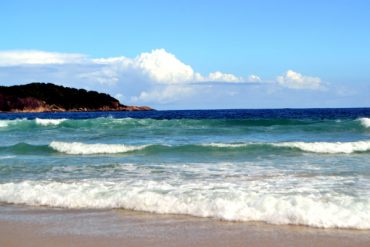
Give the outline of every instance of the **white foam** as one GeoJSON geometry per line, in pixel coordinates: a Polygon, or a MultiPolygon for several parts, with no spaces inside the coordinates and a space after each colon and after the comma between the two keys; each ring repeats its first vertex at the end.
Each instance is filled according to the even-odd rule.
{"type": "Polygon", "coordinates": [[[290,142],[274,143],[273,146],[282,147],[286,147],[297,148],[304,151],[318,153],[323,153],[334,154],[341,153],[348,154],[356,152],[364,152],[370,150],[370,141],[357,141],[355,142],[290,142]]]}
{"type": "Polygon", "coordinates": [[[341,153],[348,154],[356,152],[361,152],[370,151],[370,141],[357,141],[353,142],[292,142],[270,143],[215,143],[201,144],[202,146],[206,146],[224,148],[235,148],[244,147],[263,144],[266,145],[271,145],[277,147],[284,147],[297,148],[303,151],[309,152],[320,153],[339,154],[341,153]]]}
{"type": "Polygon", "coordinates": [[[367,118],[363,117],[365,118],[361,118],[357,119],[362,123],[360,124],[366,128],[370,128],[370,118],[367,118]]]}
{"type": "Polygon", "coordinates": [[[209,143],[207,144],[200,144],[203,146],[215,147],[226,148],[232,148],[245,147],[251,144],[245,143],[209,143]]]}
{"type": "Polygon", "coordinates": [[[71,182],[35,181],[25,181],[17,183],[10,183],[0,184],[0,201],[9,203],[70,208],[121,208],[165,214],[183,214],[204,217],[211,217],[225,220],[240,221],[262,221],[275,224],[293,224],[327,228],[335,227],[340,228],[370,229],[370,198],[357,199],[353,197],[334,193],[324,196],[322,194],[313,192],[307,195],[288,193],[284,194],[268,192],[261,190],[255,191],[229,183],[202,181],[177,184],[172,184],[165,181],[159,181],[132,179],[127,181],[87,180],[71,182]]]}
{"type": "Polygon", "coordinates": [[[0,120],[0,128],[5,128],[7,127],[21,122],[28,121],[27,119],[16,119],[12,120],[0,120]]]}
{"type": "Polygon", "coordinates": [[[119,144],[87,144],[79,142],[62,142],[54,141],[49,144],[50,147],[59,152],[70,154],[81,154],[85,155],[92,154],[108,154],[123,153],[138,150],[144,149],[147,145],[138,146],[134,146],[119,144]]]}
{"type": "Polygon", "coordinates": [[[63,122],[67,120],[68,119],[46,119],[36,118],[35,120],[36,124],[43,126],[56,125],[58,125],[63,122]]]}
{"type": "Polygon", "coordinates": [[[3,128],[8,127],[8,121],[6,120],[0,120],[0,128],[3,128]]]}

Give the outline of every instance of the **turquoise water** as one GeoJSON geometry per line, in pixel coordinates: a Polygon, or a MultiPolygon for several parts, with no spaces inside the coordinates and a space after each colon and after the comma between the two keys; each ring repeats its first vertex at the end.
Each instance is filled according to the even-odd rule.
{"type": "Polygon", "coordinates": [[[129,113],[70,113],[48,114],[4,114],[0,116],[0,202],[5,203],[68,208],[121,208],[165,214],[182,214],[236,221],[261,221],[274,224],[295,224],[315,227],[336,228],[370,229],[370,109],[332,109],[328,110],[250,110],[206,111],[176,111],[129,113]]]}

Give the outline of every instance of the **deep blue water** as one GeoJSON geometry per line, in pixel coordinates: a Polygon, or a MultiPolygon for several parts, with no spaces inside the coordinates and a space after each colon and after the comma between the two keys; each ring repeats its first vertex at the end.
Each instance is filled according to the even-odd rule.
{"type": "Polygon", "coordinates": [[[370,108],[324,108],[320,109],[239,109],[217,110],[180,110],[158,111],[121,112],[76,112],[54,113],[0,113],[0,119],[8,119],[25,118],[29,119],[40,118],[59,118],[80,119],[84,119],[102,117],[127,118],[127,117],[134,118],[170,119],[180,119],[184,118],[189,119],[243,119],[252,118],[273,119],[277,118],[292,119],[354,119],[362,117],[370,117],[370,108]]]}

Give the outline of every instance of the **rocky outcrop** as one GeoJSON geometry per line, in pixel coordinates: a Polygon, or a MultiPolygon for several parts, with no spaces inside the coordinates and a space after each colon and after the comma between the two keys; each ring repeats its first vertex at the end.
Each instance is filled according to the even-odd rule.
{"type": "Polygon", "coordinates": [[[79,111],[144,111],[153,110],[152,108],[145,106],[131,106],[123,105],[116,99],[107,94],[101,93],[94,91],[88,91],[84,89],[78,89],[60,86],[50,83],[33,83],[29,84],[5,87],[0,85],[0,112],[50,112],[79,111]]]}

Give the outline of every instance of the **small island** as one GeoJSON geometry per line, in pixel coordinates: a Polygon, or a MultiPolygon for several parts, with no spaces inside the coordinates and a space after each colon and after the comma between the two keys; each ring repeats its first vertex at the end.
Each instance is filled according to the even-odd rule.
{"type": "Polygon", "coordinates": [[[117,99],[107,94],[94,91],[89,91],[82,89],[71,88],[57,85],[50,83],[32,83],[28,84],[11,86],[0,86],[0,112],[64,112],[68,111],[72,112],[95,111],[144,111],[153,110],[152,108],[145,106],[129,106],[121,104],[117,99]]]}

